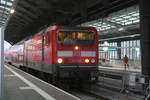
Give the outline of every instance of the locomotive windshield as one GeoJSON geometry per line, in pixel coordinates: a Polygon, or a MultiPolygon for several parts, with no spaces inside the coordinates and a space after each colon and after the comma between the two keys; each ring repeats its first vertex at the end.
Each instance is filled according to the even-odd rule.
{"type": "Polygon", "coordinates": [[[63,44],[80,44],[83,45],[81,44],[92,45],[94,42],[94,33],[93,32],[89,32],[88,30],[88,32],[84,32],[72,31],[59,31],[57,37],[58,37],[57,41],[58,39],[58,43],[63,44]]]}

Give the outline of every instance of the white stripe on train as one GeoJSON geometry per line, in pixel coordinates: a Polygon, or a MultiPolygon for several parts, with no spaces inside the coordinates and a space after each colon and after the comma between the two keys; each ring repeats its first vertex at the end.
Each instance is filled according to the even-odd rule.
{"type": "MultiPolygon", "coordinates": [[[[58,51],[57,53],[58,57],[72,57],[74,55],[73,51],[58,51]]],[[[81,51],[81,57],[96,57],[96,52],[94,51],[81,51]]]]}

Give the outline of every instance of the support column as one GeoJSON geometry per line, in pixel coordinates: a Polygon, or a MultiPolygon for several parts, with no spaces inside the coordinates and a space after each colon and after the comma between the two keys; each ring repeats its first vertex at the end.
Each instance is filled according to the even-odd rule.
{"type": "Polygon", "coordinates": [[[142,60],[141,58],[142,64],[142,74],[145,75],[150,75],[150,9],[149,0],[140,0],[140,22],[141,38],[141,50],[142,60]]]}
{"type": "Polygon", "coordinates": [[[4,36],[4,31],[3,27],[0,27],[0,100],[4,100],[4,37],[3,34],[4,36]]]}
{"type": "Polygon", "coordinates": [[[121,41],[120,41],[118,42],[117,43],[117,47],[119,47],[117,50],[118,59],[120,60],[121,58],[121,41]]]}

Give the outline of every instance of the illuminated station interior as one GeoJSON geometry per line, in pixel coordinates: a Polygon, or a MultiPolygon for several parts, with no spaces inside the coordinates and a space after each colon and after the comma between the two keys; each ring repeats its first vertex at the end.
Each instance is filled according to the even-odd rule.
{"type": "Polygon", "coordinates": [[[150,8],[148,0],[0,0],[0,100],[150,100],[150,60],[149,62],[150,54],[150,27],[149,29],[150,21],[150,8]]]}

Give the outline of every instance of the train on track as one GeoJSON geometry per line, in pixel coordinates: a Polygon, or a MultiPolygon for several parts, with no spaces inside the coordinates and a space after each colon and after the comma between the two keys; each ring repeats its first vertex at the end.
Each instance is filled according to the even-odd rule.
{"type": "Polygon", "coordinates": [[[54,26],[48,27],[42,30],[33,36],[18,43],[14,45],[8,50],[5,53],[5,58],[8,63],[14,64],[18,66],[19,67],[29,68],[38,71],[49,74],[52,78],[56,80],[59,79],[71,79],[73,80],[78,79],[82,81],[96,81],[98,78],[98,33],[96,29],[92,27],[72,27],[56,25],[54,26]]]}

